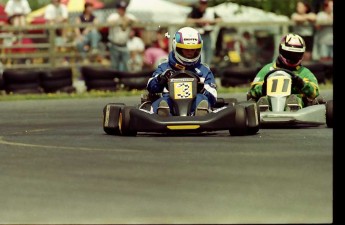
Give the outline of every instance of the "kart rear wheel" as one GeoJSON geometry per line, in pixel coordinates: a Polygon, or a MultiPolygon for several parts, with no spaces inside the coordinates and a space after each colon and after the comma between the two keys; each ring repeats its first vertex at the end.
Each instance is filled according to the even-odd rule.
{"type": "Polygon", "coordinates": [[[254,102],[252,103],[246,107],[246,112],[248,120],[247,134],[249,135],[253,135],[257,133],[259,131],[260,119],[260,112],[256,103],[254,102]]]}
{"type": "Polygon", "coordinates": [[[120,135],[119,127],[118,126],[119,114],[121,110],[125,105],[122,103],[108,103],[103,109],[103,129],[106,134],[111,135],[120,135]]]}
{"type": "Polygon", "coordinates": [[[241,105],[236,105],[235,107],[236,111],[235,120],[235,126],[229,129],[229,132],[231,136],[242,136],[247,134],[247,115],[245,107],[241,105]]]}
{"type": "Polygon", "coordinates": [[[327,127],[332,128],[333,128],[333,100],[329,100],[331,101],[327,101],[326,104],[326,121],[327,127]]]}
{"type": "Polygon", "coordinates": [[[137,131],[131,130],[130,125],[130,110],[134,108],[133,106],[126,106],[120,111],[119,116],[119,130],[121,135],[126,136],[135,136],[137,135],[137,131]]]}

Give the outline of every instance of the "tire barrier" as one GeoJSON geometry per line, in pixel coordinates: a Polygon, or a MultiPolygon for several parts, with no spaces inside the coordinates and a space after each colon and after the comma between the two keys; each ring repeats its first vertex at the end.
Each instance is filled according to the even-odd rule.
{"type": "Polygon", "coordinates": [[[245,84],[249,84],[253,80],[256,75],[258,71],[258,67],[250,67],[246,68],[242,67],[231,67],[223,69],[220,75],[221,85],[225,87],[236,86],[245,84]]]}
{"type": "Polygon", "coordinates": [[[155,70],[143,70],[145,71],[135,72],[134,73],[128,72],[117,72],[117,74],[120,80],[121,85],[123,85],[123,89],[124,88],[128,90],[134,90],[132,89],[142,90],[146,89],[147,83],[149,79],[150,78],[151,78],[154,71],[155,70]]]}
{"type": "Polygon", "coordinates": [[[8,69],[3,72],[3,76],[4,88],[7,94],[13,93],[16,94],[42,93],[43,93],[43,89],[40,85],[40,77],[41,71],[39,70],[30,70],[26,69],[22,70],[8,69]]]}
{"type": "Polygon", "coordinates": [[[119,79],[117,75],[117,73],[114,69],[97,67],[83,66],[81,69],[81,73],[88,91],[95,90],[110,91],[114,91],[118,90],[120,86],[119,83],[119,79]]]}
{"type": "Polygon", "coordinates": [[[4,75],[0,74],[0,91],[4,90],[4,87],[3,76],[4,75]]]}
{"type": "Polygon", "coordinates": [[[72,69],[70,68],[56,68],[49,70],[45,71],[41,71],[41,75],[40,77],[41,81],[41,85],[45,93],[50,93],[61,92],[72,93],[76,91],[75,87],[73,87],[73,78],[72,69]]]}
{"type": "Polygon", "coordinates": [[[303,62],[303,66],[307,67],[316,77],[318,81],[318,83],[325,83],[326,81],[326,75],[327,69],[324,63],[316,61],[306,61],[308,62],[303,62]]]}
{"type": "Polygon", "coordinates": [[[326,61],[328,62],[323,62],[323,63],[325,67],[325,77],[327,80],[331,80],[332,82],[333,78],[333,61],[326,61]]]}

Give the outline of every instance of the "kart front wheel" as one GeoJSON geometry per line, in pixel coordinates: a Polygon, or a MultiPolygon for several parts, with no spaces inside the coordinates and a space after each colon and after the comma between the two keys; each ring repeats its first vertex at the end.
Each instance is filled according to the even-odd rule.
{"type": "Polygon", "coordinates": [[[236,105],[235,108],[236,112],[235,119],[234,124],[235,122],[235,126],[229,129],[229,132],[231,136],[241,136],[246,135],[247,131],[247,115],[245,107],[241,105],[236,105]]]}
{"type": "Polygon", "coordinates": [[[120,135],[120,133],[118,125],[119,114],[124,105],[123,103],[108,103],[103,109],[103,129],[106,134],[111,135],[120,135]]]}
{"type": "Polygon", "coordinates": [[[326,121],[327,127],[332,128],[333,128],[333,100],[329,100],[331,101],[327,101],[326,104],[326,121]]]}
{"type": "Polygon", "coordinates": [[[137,131],[132,130],[130,126],[130,110],[134,108],[135,107],[130,106],[126,106],[120,111],[119,116],[119,122],[118,120],[119,126],[118,124],[120,134],[124,136],[135,136],[137,135],[137,131]]]}

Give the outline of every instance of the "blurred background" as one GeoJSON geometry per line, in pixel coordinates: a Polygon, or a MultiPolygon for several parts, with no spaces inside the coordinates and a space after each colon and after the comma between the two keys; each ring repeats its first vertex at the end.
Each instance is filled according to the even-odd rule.
{"type": "MultiPolygon", "coordinates": [[[[3,94],[14,93],[67,91],[71,92],[78,91],[79,86],[83,84],[83,90],[106,90],[115,91],[121,89],[144,89],[148,80],[158,63],[147,61],[150,53],[154,51],[155,56],[167,54],[171,49],[171,37],[180,27],[196,25],[187,22],[187,18],[193,7],[198,7],[200,0],[129,0],[125,1],[103,0],[61,0],[60,4],[65,5],[69,15],[64,23],[51,23],[47,21],[45,14],[47,7],[53,0],[29,0],[30,13],[25,14],[25,25],[10,24],[11,17],[6,10],[6,6],[10,0],[0,0],[0,90],[3,94]],[[130,58],[126,63],[127,69],[115,69],[112,65],[109,48],[111,44],[108,37],[111,24],[107,22],[110,15],[117,12],[119,2],[126,2],[125,11],[138,19],[131,27],[131,35],[128,39],[127,45],[130,53],[130,58]],[[89,42],[78,48],[78,37],[76,30],[81,30],[88,27],[95,29],[100,36],[95,50],[89,42]],[[92,13],[97,19],[98,23],[76,23],[76,19],[80,17],[84,10],[85,3],[92,3],[92,13]],[[63,30],[63,35],[58,32],[63,30]],[[157,48],[161,48],[159,54],[157,48]],[[137,42],[141,43],[139,48],[137,42]]],[[[295,32],[308,39],[307,47],[309,52],[303,63],[313,71],[321,83],[332,81],[333,71],[333,56],[325,57],[321,56],[319,50],[323,34],[333,35],[333,7],[331,12],[332,20],[319,23],[315,20],[301,22],[293,19],[293,14],[312,14],[316,17],[319,13],[325,11],[325,5],[331,0],[308,0],[304,1],[294,0],[209,0],[207,4],[207,10],[218,15],[223,20],[214,25],[211,34],[212,57],[209,65],[220,85],[226,87],[242,85],[248,85],[255,76],[258,70],[265,64],[273,61],[277,55],[278,42],[282,36],[288,32],[295,32]],[[299,12],[298,6],[301,2],[309,8],[303,12],[299,12]]]]}

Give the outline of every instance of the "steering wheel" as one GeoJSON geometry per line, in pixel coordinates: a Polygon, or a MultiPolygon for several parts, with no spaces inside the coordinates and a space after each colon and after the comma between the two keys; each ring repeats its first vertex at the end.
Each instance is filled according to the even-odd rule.
{"type": "Polygon", "coordinates": [[[267,79],[271,74],[276,72],[279,71],[283,71],[287,73],[291,76],[292,80],[293,79],[298,75],[295,74],[291,71],[286,69],[280,68],[276,69],[274,69],[270,71],[265,75],[264,80],[262,87],[262,96],[266,96],[267,95],[266,91],[267,87],[267,79]]]}
{"type": "Polygon", "coordinates": [[[186,70],[179,70],[181,71],[177,71],[170,76],[170,79],[175,78],[192,78],[196,79],[197,83],[197,92],[200,93],[201,93],[204,87],[204,84],[200,82],[200,78],[196,73],[186,70]]]}
{"type": "Polygon", "coordinates": [[[199,84],[200,80],[200,77],[196,74],[190,71],[186,70],[179,70],[181,71],[177,71],[170,76],[170,79],[175,78],[187,78],[185,77],[195,78],[199,84]]]}

